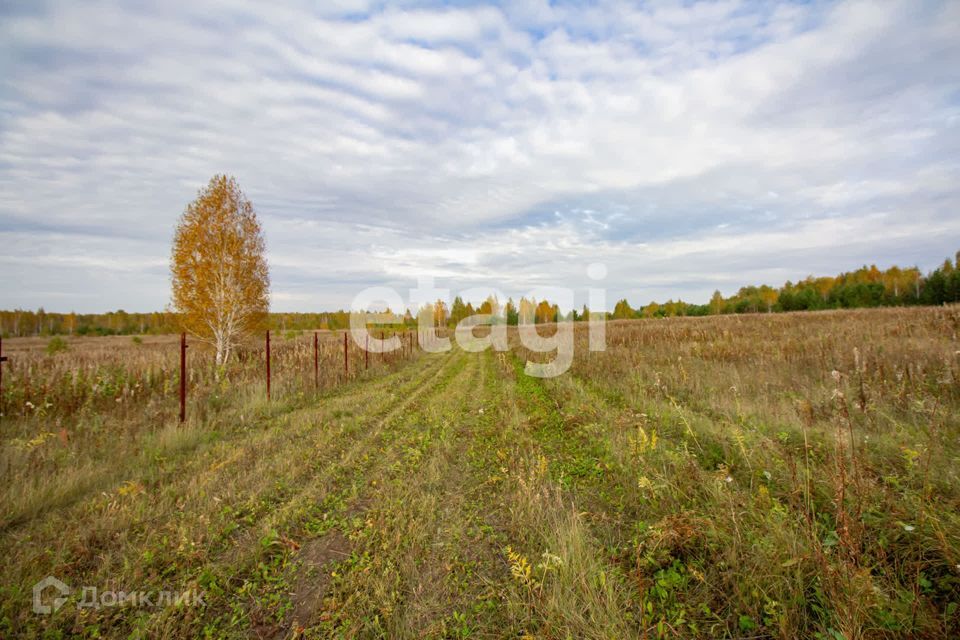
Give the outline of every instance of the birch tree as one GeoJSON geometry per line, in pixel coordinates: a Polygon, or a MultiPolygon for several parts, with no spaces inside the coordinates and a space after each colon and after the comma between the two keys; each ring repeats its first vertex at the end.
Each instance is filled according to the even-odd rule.
{"type": "Polygon", "coordinates": [[[197,339],[215,347],[217,366],[225,364],[242,336],[265,326],[269,307],[269,275],[265,255],[265,244],[261,227],[251,203],[243,194],[234,178],[217,174],[187,207],[180,219],[175,233],[171,257],[172,307],[178,312],[182,329],[197,339]]]}

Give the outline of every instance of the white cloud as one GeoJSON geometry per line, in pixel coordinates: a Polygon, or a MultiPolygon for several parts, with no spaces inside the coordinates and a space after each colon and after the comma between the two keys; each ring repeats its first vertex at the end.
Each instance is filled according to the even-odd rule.
{"type": "Polygon", "coordinates": [[[278,309],[344,305],[360,283],[409,279],[425,268],[464,284],[484,283],[515,292],[556,279],[587,286],[581,261],[596,255],[609,260],[611,294],[701,296],[711,288],[855,267],[862,260],[934,264],[955,250],[960,147],[959,8],[956,3],[685,3],[565,5],[532,0],[504,7],[439,7],[421,3],[381,10],[364,2],[276,7],[257,3],[167,4],[146,10],[108,2],[89,6],[60,2],[13,11],[0,24],[0,233],[15,280],[2,288],[0,306],[33,305],[63,282],[59,305],[76,296],[77,309],[158,308],[166,303],[168,243],[178,214],[212,173],[235,173],[266,222],[278,309]],[[101,272],[123,272],[100,296],[101,272]]]}

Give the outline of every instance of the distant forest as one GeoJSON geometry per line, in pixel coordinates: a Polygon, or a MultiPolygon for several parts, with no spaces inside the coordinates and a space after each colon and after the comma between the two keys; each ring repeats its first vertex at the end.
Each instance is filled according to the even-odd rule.
{"type": "Polygon", "coordinates": [[[893,266],[883,271],[874,265],[833,276],[816,277],[812,276],[795,283],[789,281],[779,288],[764,285],[743,287],[733,296],[725,298],[716,290],[707,304],[691,304],[681,301],[654,302],[635,309],[624,299],[618,302],[612,314],[613,318],[662,317],[685,315],[710,315],[730,313],[750,313],[859,308],[887,306],[934,305],[960,302],[960,251],[957,251],[955,263],[948,259],[924,277],[917,267],[903,268],[893,266]]]}
{"type": "MultiPolygon", "coordinates": [[[[795,283],[789,281],[777,289],[767,285],[742,287],[736,294],[726,298],[717,290],[707,304],[697,304],[671,300],[634,307],[624,298],[617,302],[612,313],[602,312],[608,318],[617,319],[696,316],[736,313],[755,313],[918,305],[937,305],[960,302],[960,250],[953,263],[949,258],[939,267],[924,276],[917,267],[903,268],[895,266],[882,270],[873,265],[835,276],[811,277],[795,283]]],[[[35,311],[18,309],[0,312],[0,333],[4,337],[63,335],[125,335],[174,333],[178,331],[176,314],[170,312],[128,313],[122,310],[96,314],[52,313],[41,308],[35,311]]],[[[461,320],[476,313],[491,313],[501,321],[513,325],[521,321],[541,323],[563,320],[583,321],[592,313],[585,307],[562,314],[555,304],[522,298],[516,305],[512,299],[502,305],[492,298],[476,308],[457,297],[450,307],[440,301],[418,312],[432,316],[433,325],[454,325],[461,320]]],[[[323,329],[337,330],[349,328],[349,311],[340,310],[332,312],[300,313],[270,313],[269,324],[273,330],[292,331],[323,329]]],[[[416,318],[408,309],[404,315],[393,315],[394,323],[411,327],[416,325],[416,318]]]]}

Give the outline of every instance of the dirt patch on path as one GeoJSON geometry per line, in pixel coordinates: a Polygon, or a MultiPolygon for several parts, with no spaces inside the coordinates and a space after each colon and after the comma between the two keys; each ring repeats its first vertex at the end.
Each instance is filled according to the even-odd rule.
{"type": "Polygon", "coordinates": [[[333,529],[323,536],[304,543],[298,553],[299,566],[291,599],[293,607],[287,618],[287,623],[280,627],[254,629],[253,637],[280,640],[284,638],[298,637],[301,629],[309,624],[315,612],[320,608],[331,579],[330,570],[331,565],[349,556],[350,550],[350,543],[347,537],[337,529],[333,529]]]}
{"type": "Polygon", "coordinates": [[[318,609],[331,579],[329,565],[349,556],[350,543],[346,536],[338,530],[334,529],[322,537],[305,543],[299,554],[301,563],[292,599],[293,609],[290,617],[293,626],[305,626],[314,612],[318,609]]]}

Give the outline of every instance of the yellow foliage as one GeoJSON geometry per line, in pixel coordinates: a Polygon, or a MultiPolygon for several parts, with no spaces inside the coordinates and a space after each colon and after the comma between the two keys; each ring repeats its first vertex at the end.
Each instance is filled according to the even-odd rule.
{"type": "Polygon", "coordinates": [[[637,435],[633,442],[636,455],[641,455],[656,449],[658,441],[658,435],[656,430],[653,428],[649,434],[642,426],[637,425],[637,435]]]}
{"type": "Polygon", "coordinates": [[[122,496],[139,494],[144,492],[145,490],[143,485],[136,481],[128,480],[122,484],[118,490],[118,495],[122,496]]]}
{"type": "Polygon", "coordinates": [[[506,551],[510,564],[511,574],[516,581],[525,586],[532,587],[537,584],[532,575],[532,568],[527,558],[523,555],[514,551],[508,546],[506,551]]]}
{"type": "Polygon", "coordinates": [[[171,257],[172,301],[184,331],[215,347],[218,365],[224,363],[241,335],[265,326],[268,312],[269,276],[265,255],[265,245],[260,224],[251,204],[232,177],[217,175],[186,209],[176,229],[171,257]]]}

